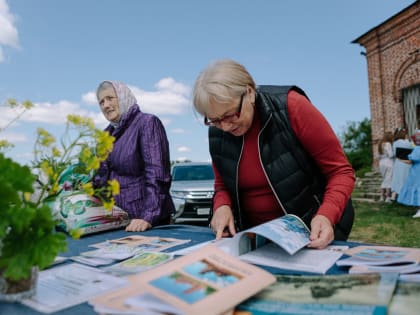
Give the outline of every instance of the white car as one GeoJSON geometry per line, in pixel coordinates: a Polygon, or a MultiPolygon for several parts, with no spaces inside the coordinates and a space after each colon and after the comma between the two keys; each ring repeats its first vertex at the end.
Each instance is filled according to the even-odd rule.
{"type": "Polygon", "coordinates": [[[186,162],[184,163],[177,163],[173,165],[171,170],[172,178],[170,193],[174,202],[176,211],[172,218],[174,223],[201,221],[199,222],[204,222],[208,221],[214,190],[214,173],[211,163],[186,162]]]}

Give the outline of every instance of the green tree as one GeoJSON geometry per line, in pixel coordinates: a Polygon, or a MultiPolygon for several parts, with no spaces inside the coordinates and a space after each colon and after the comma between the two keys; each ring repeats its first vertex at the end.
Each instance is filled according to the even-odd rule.
{"type": "Polygon", "coordinates": [[[366,118],[359,122],[348,122],[343,133],[340,137],[344,151],[349,161],[353,167],[356,172],[372,168],[373,159],[372,146],[371,123],[370,119],[366,118]]]}

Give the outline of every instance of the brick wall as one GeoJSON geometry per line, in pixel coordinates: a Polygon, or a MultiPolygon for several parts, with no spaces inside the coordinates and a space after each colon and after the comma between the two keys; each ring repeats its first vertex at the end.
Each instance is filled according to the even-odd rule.
{"type": "Polygon", "coordinates": [[[405,126],[404,111],[402,99],[402,90],[420,83],[420,0],[414,3],[353,41],[353,43],[357,43],[366,48],[367,67],[369,86],[370,107],[372,127],[372,135],[375,166],[377,165],[377,143],[386,131],[392,131],[396,128],[405,126]]]}

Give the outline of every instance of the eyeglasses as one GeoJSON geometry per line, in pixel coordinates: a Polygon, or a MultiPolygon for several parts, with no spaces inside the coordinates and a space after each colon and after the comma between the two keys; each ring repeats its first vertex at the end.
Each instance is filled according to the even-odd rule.
{"type": "Polygon", "coordinates": [[[224,117],[217,119],[209,119],[209,118],[205,116],[204,119],[204,124],[208,126],[212,126],[219,125],[223,122],[233,122],[237,120],[240,116],[242,108],[243,101],[244,95],[245,97],[246,92],[241,95],[241,96],[238,108],[235,113],[227,115],[224,116],[224,117]]]}

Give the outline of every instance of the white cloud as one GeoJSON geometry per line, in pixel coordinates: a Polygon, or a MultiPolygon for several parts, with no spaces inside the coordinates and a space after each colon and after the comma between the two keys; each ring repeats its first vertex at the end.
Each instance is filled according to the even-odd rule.
{"type": "Polygon", "coordinates": [[[174,128],[176,129],[172,129],[171,132],[177,134],[183,134],[187,132],[183,129],[181,128],[174,128]]]}
{"type": "Polygon", "coordinates": [[[3,139],[8,141],[12,143],[21,142],[26,142],[28,141],[28,137],[27,139],[26,135],[19,133],[6,132],[2,132],[1,134],[0,132],[0,139],[3,139]]]}
{"type": "Polygon", "coordinates": [[[189,106],[190,102],[189,98],[190,94],[190,87],[177,81],[172,78],[168,77],[160,80],[155,84],[156,91],[145,91],[137,87],[130,86],[130,88],[136,97],[142,110],[146,112],[152,113],[157,115],[162,114],[181,114],[189,106]]]}
{"type": "Polygon", "coordinates": [[[95,92],[89,92],[87,93],[82,95],[82,101],[87,104],[92,105],[100,106],[98,104],[97,98],[95,92]]]}
{"type": "Polygon", "coordinates": [[[161,90],[174,92],[178,94],[187,95],[189,95],[190,91],[189,87],[181,83],[177,82],[172,78],[171,77],[167,77],[162,79],[155,84],[156,89],[161,90]]]}
{"type": "MultiPolygon", "coordinates": [[[[108,123],[100,111],[91,111],[83,109],[79,104],[64,100],[55,103],[44,102],[42,103],[34,103],[32,108],[25,112],[11,127],[18,125],[22,125],[25,122],[30,122],[43,124],[60,125],[64,124],[67,120],[67,115],[72,114],[76,114],[85,117],[90,117],[98,127],[105,127],[108,123]]],[[[22,112],[8,107],[0,107],[0,128],[5,126],[22,112]]]]}
{"type": "Polygon", "coordinates": [[[82,110],[78,104],[63,100],[56,103],[51,103],[47,102],[41,103],[34,103],[34,107],[29,110],[23,115],[20,120],[23,121],[41,123],[46,123],[56,125],[62,124],[66,122],[66,118],[68,114],[77,114],[83,116],[90,116],[88,112],[84,110],[82,110]]]}
{"type": "Polygon", "coordinates": [[[9,46],[15,48],[19,48],[19,43],[18,32],[15,26],[15,17],[10,13],[8,5],[6,0],[0,0],[0,61],[1,63],[4,59],[3,51],[1,46],[9,46]]]}
{"type": "Polygon", "coordinates": [[[179,152],[190,152],[190,148],[189,148],[185,146],[180,146],[182,147],[178,147],[177,150],[179,152]]]}

